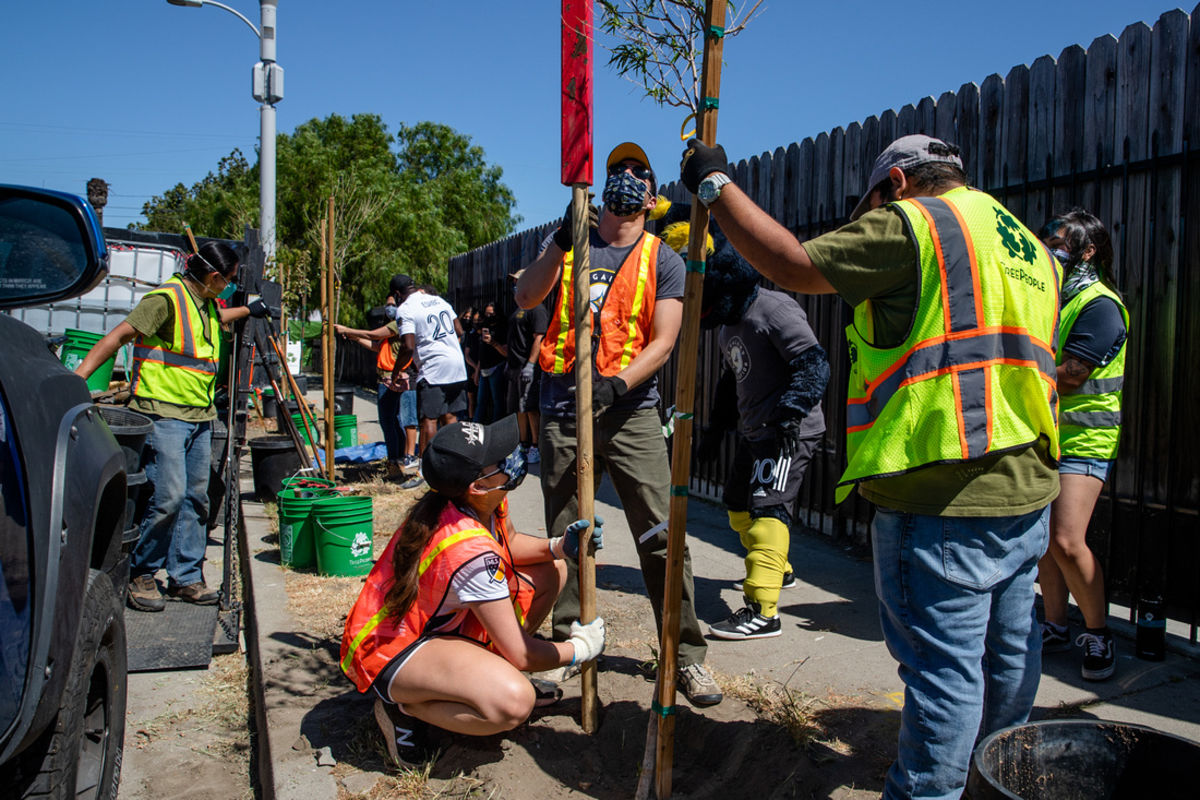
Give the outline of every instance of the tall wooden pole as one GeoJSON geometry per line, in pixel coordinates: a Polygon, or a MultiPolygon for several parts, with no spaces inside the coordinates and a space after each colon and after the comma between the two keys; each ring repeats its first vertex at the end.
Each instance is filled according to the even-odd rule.
{"type": "Polygon", "coordinates": [[[324,375],[325,435],[325,459],[326,477],[330,480],[335,480],[335,475],[333,451],[335,446],[334,419],[334,404],[336,340],[333,326],[336,322],[336,301],[335,246],[334,197],[330,194],[328,201],[325,236],[327,261],[325,274],[326,280],[324,288],[325,300],[324,314],[327,321],[325,331],[327,342],[328,359],[325,363],[324,375]]]}
{"type": "MultiPolygon", "coordinates": [[[[657,751],[655,769],[656,796],[661,800],[671,795],[675,714],[677,650],[679,639],[680,610],[686,528],[697,357],[699,342],[699,325],[709,217],[707,209],[693,195],[683,315],[679,351],[676,399],[676,421],[672,448],[671,491],[663,623],[657,686],[657,751]]],[[[726,4],[726,0],[708,0],[704,25],[705,36],[699,116],[699,137],[705,144],[715,144],[726,4]]]]}
{"type": "MultiPolygon", "coordinates": [[[[588,193],[592,172],[592,138],[591,119],[592,97],[592,0],[562,0],[562,150],[562,184],[572,186],[572,221],[575,353],[577,447],[577,498],[579,519],[594,520],[594,487],[592,395],[592,316],[590,308],[590,259],[588,193]]],[[[593,530],[591,525],[580,538],[578,573],[581,624],[593,621],[597,615],[595,558],[591,542],[593,530]]],[[[581,672],[581,726],[585,733],[595,733],[599,723],[598,679],[596,665],[594,660],[583,662],[581,672]]]]}

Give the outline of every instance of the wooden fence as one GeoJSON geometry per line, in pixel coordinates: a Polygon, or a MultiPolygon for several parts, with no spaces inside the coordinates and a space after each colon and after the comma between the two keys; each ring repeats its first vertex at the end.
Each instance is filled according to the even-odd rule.
{"type": "MultiPolygon", "coordinates": [[[[1078,46],[957,89],[736,163],[734,179],[757,203],[803,240],[841,226],[857,201],[876,155],[897,136],[924,132],[959,145],[972,184],[990,192],[1035,231],[1054,213],[1078,205],[1091,210],[1110,227],[1116,252],[1115,271],[1131,315],[1121,453],[1093,520],[1090,540],[1104,561],[1110,597],[1128,603],[1142,593],[1164,593],[1173,617],[1190,622],[1193,642],[1200,605],[1200,524],[1200,427],[1195,420],[1200,379],[1200,314],[1200,261],[1200,17],[1177,10],[1163,14],[1153,27],[1132,24],[1117,38],[1102,35],[1085,48],[1078,46]]],[[[850,309],[836,297],[798,297],[834,367],[825,406],[829,433],[815,456],[797,508],[797,520],[824,532],[865,542],[869,507],[856,498],[835,509],[832,490],[844,463],[844,409],[848,360],[842,340],[850,309]]],[[[506,275],[531,261],[552,222],[453,258],[449,266],[450,297],[458,309],[488,298],[512,304],[506,275]]],[[[704,425],[719,365],[714,335],[705,334],[701,344],[697,415],[704,425]]],[[[694,465],[692,490],[704,496],[718,496],[728,457],[713,465],[694,465]]],[[[675,397],[674,358],[659,376],[665,399],[675,397]]],[[[682,186],[672,182],[661,190],[669,199],[689,200],[682,186]]]]}

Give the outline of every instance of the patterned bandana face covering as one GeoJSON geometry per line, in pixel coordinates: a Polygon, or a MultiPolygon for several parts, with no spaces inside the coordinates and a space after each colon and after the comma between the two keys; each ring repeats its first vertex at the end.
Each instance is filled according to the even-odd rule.
{"type": "Polygon", "coordinates": [[[635,214],[644,207],[647,190],[647,184],[635,176],[630,171],[626,170],[614,175],[610,175],[606,180],[602,198],[606,209],[615,215],[623,217],[635,214]]]}
{"type": "Polygon", "coordinates": [[[1071,268],[1063,282],[1061,293],[1061,302],[1063,306],[1072,298],[1085,288],[1100,280],[1098,270],[1091,264],[1087,262],[1082,262],[1071,268]]]}
{"type": "Polygon", "coordinates": [[[501,491],[510,492],[519,487],[527,475],[527,463],[525,455],[519,445],[512,453],[508,455],[500,468],[476,478],[477,481],[487,478],[499,473],[504,473],[508,479],[505,483],[492,489],[501,491]]]}

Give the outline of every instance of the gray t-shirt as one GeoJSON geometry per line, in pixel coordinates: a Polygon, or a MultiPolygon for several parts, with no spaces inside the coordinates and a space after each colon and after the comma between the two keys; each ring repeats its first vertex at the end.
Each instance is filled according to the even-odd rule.
{"type": "MultiPolygon", "coordinates": [[[[612,246],[602,240],[596,230],[592,230],[590,240],[591,299],[593,312],[593,330],[597,329],[598,314],[606,299],[608,290],[621,266],[635,245],[620,247],[612,246]]],[[[540,402],[541,412],[557,418],[571,418],[575,417],[574,375],[570,373],[560,376],[544,373],[541,381],[540,402]]],[[[685,270],[682,258],[669,247],[659,246],[657,255],[655,301],[682,298],[684,293],[685,270]]],[[[626,411],[656,407],[659,401],[656,376],[629,390],[609,408],[614,411],[626,411]]],[[[551,294],[551,308],[558,308],[558,290],[557,285],[551,294]]],[[[543,241],[540,251],[549,244],[552,234],[543,241]]],[[[593,381],[601,377],[593,367],[593,381]]]]}
{"type": "MultiPolygon", "coordinates": [[[[739,430],[747,439],[756,440],[773,435],[773,425],[790,415],[778,406],[780,399],[788,387],[791,373],[788,365],[795,358],[818,343],[803,310],[793,298],[781,292],[761,288],[739,322],[721,327],[718,332],[718,340],[722,355],[736,379],[740,423],[739,430]]],[[[819,402],[805,418],[801,430],[806,438],[824,433],[825,425],[819,402]]]]}

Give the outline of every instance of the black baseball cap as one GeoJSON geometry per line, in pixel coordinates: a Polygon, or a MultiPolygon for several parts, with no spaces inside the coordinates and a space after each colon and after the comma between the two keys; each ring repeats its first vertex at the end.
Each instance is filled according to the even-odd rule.
{"type": "Polygon", "coordinates": [[[516,413],[489,425],[470,422],[455,422],[440,429],[430,442],[422,458],[422,475],[432,489],[452,497],[460,496],[478,476],[503,461],[518,447],[520,439],[516,413]]]}
{"type": "Polygon", "coordinates": [[[412,278],[405,274],[395,274],[391,279],[389,287],[390,294],[395,294],[407,292],[410,288],[414,286],[414,282],[412,278]]]}

